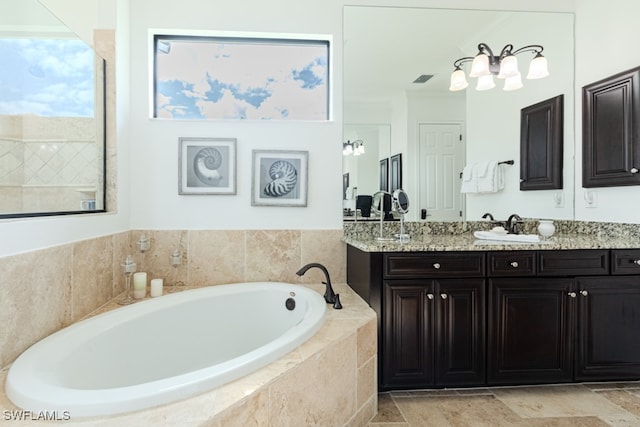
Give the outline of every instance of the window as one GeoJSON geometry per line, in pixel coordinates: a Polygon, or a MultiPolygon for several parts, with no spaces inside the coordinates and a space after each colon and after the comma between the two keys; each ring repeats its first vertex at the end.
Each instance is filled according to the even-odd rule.
{"type": "Polygon", "coordinates": [[[154,51],[153,117],[169,119],[310,120],[329,120],[329,41],[274,38],[257,38],[153,35],[154,51]]]}

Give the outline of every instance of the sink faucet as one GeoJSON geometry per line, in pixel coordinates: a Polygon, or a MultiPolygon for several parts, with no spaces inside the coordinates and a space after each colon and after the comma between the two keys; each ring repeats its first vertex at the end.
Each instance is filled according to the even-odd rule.
{"type": "Polygon", "coordinates": [[[494,222],[495,220],[492,214],[487,212],[488,213],[485,213],[482,217],[483,219],[487,219],[487,217],[490,221],[494,222]]]}
{"type": "Polygon", "coordinates": [[[515,214],[511,214],[513,215],[510,215],[506,223],[506,228],[508,233],[511,234],[519,234],[519,231],[518,224],[520,224],[524,221],[522,219],[519,215],[515,214]]]}
{"type": "Polygon", "coordinates": [[[327,303],[333,304],[333,309],[341,309],[342,307],[339,298],[339,294],[335,294],[335,293],[332,287],[330,278],[328,270],[322,264],[318,263],[309,263],[298,270],[296,274],[301,277],[311,268],[316,268],[320,269],[324,273],[326,281],[322,282],[326,287],[324,298],[327,303]]]}

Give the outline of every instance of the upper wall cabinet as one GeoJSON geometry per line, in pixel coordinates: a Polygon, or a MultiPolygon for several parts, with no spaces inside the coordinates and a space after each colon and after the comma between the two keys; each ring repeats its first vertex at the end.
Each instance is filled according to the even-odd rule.
{"type": "Polygon", "coordinates": [[[640,67],[637,67],[583,87],[583,187],[600,187],[640,185],[640,144],[638,126],[640,126],[640,67]]]}
{"type": "Polygon", "coordinates": [[[563,188],[562,172],[563,158],[563,94],[527,107],[521,110],[521,151],[520,190],[540,190],[559,189],[563,188]]]}

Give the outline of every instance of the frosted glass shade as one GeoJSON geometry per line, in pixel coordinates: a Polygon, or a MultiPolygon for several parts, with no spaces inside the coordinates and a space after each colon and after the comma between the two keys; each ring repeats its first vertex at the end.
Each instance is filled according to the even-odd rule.
{"type": "Polygon", "coordinates": [[[547,59],[539,53],[532,59],[529,67],[529,71],[526,78],[529,79],[538,79],[546,77],[549,75],[547,59]]]}
{"type": "Polygon", "coordinates": [[[480,53],[475,56],[475,57],[472,63],[471,70],[469,76],[472,77],[477,77],[491,75],[489,62],[489,58],[486,54],[480,53]]]}
{"type": "Polygon", "coordinates": [[[477,83],[476,90],[480,91],[489,90],[495,87],[495,84],[492,73],[488,75],[480,76],[478,79],[477,83]]]}
{"type": "Polygon", "coordinates": [[[503,90],[506,91],[511,91],[519,89],[523,87],[523,85],[521,79],[521,74],[518,72],[516,75],[505,79],[505,82],[503,90]]]}
{"type": "Polygon", "coordinates": [[[464,71],[461,69],[457,68],[451,75],[450,87],[449,90],[452,91],[459,91],[465,89],[468,85],[464,71]]]}
{"type": "Polygon", "coordinates": [[[515,55],[508,55],[501,60],[500,67],[498,78],[503,79],[509,78],[514,76],[519,73],[518,65],[518,61],[515,55]]]}

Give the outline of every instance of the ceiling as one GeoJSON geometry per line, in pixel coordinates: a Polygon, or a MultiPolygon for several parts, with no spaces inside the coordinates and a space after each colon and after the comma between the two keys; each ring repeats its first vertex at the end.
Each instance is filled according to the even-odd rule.
{"type": "MultiPolygon", "coordinates": [[[[344,15],[344,102],[371,101],[399,91],[448,92],[450,74],[453,70],[453,61],[464,56],[475,56],[478,43],[485,41],[482,37],[513,12],[441,9],[347,6],[344,15]],[[412,83],[416,78],[424,74],[435,75],[424,84],[412,83]]],[[[499,50],[504,46],[495,46],[494,50],[499,50]]]]}

